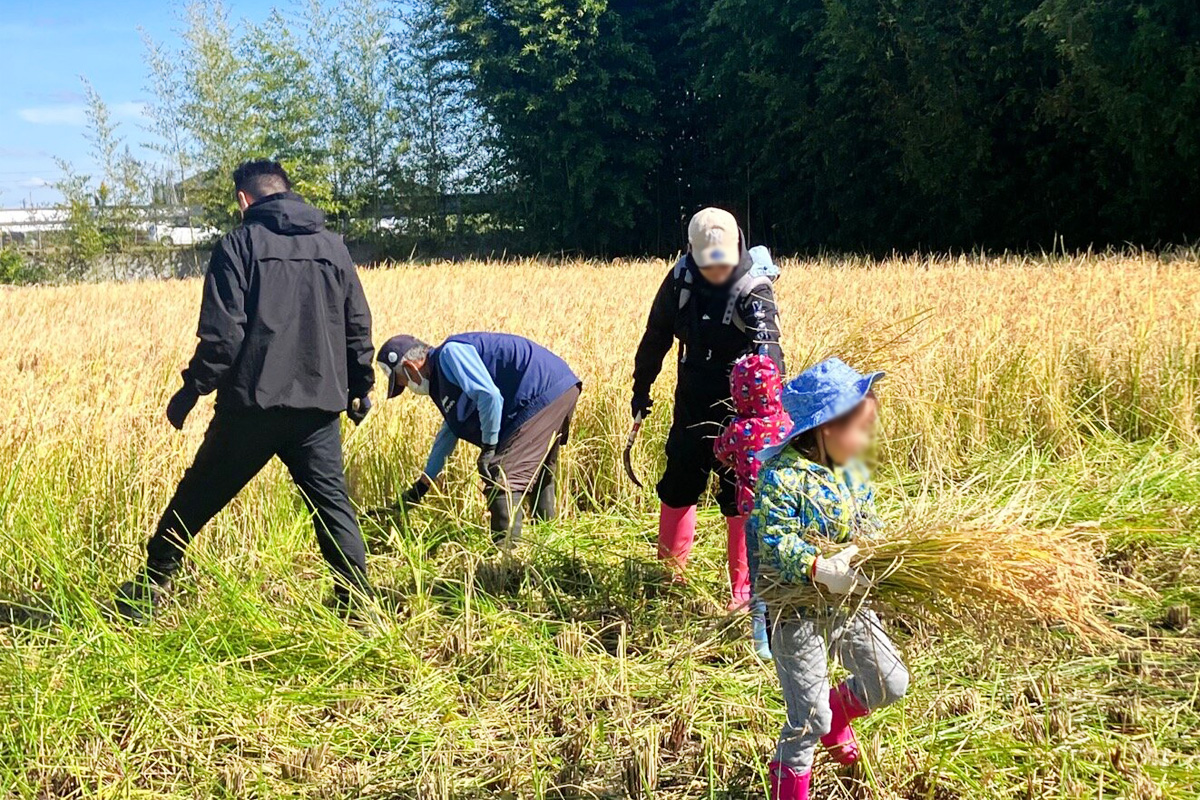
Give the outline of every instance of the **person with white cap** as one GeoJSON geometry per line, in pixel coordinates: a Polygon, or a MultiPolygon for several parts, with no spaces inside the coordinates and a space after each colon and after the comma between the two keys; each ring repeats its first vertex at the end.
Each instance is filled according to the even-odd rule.
{"type": "Polygon", "coordinates": [[[882,525],[875,511],[874,489],[861,459],[874,436],[878,405],[873,388],[884,373],[861,374],[837,358],[830,358],[804,371],[784,388],[781,400],[793,426],[779,442],[758,452],[762,465],[748,529],[759,546],[760,564],[782,584],[809,584],[828,598],[832,608],[774,608],[769,585],[763,592],[773,623],[771,646],[788,713],[769,770],[770,800],[808,800],[815,749],[821,743],[836,763],[852,766],[861,756],[851,721],[899,700],[907,693],[910,674],[876,614],[862,605],[862,593],[870,589],[870,581],[853,564],[858,548],[853,542],[878,535],[882,525]],[[836,655],[849,677],[831,688],[828,655],[836,655]],[[817,546],[824,542],[848,545],[831,554],[817,546]]]}
{"type": "Polygon", "coordinates": [[[688,227],[689,251],[675,264],[657,291],[635,359],[631,411],[635,420],[643,419],[652,410],[651,389],[674,342],[678,340],[678,377],[671,428],[666,445],[667,466],[656,488],[660,503],[658,554],[680,580],[694,541],[697,505],[716,472],[719,482],[716,498],[727,524],[732,609],[746,608],[751,600],[743,519],[739,514],[733,473],[717,461],[712,444],[732,412],[730,374],[733,364],[747,354],[766,355],[785,371],[772,280],[758,273],[735,218],[729,211],[707,207],[693,216],[688,227]]]}

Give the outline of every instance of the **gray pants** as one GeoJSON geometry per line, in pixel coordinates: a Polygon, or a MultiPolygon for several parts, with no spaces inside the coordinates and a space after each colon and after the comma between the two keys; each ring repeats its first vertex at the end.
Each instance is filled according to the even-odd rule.
{"type": "Polygon", "coordinates": [[[852,614],[844,613],[825,616],[795,616],[779,619],[774,628],[772,639],[775,666],[782,685],[787,715],[779,740],[775,758],[802,774],[811,770],[816,746],[831,727],[829,656],[835,656],[849,673],[848,687],[865,708],[872,710],[897,702],[907,691],[909,674],[897,650],[883,629],[877,614],[863,608],[852,614]]]}
{"type": "Polygon", "coordinates": [[[572,386],[521,426],[498,447],[497,457],[504,482],[489,483],[484,486],[494,541],[498,544],[506,538],[515,544],[521,533],[524,501],[528,500],[535,519],[544,522],[557,517],[555,477],[560,447],[568,442],[572,417],[582,389],[578,386],[572,386]]]}

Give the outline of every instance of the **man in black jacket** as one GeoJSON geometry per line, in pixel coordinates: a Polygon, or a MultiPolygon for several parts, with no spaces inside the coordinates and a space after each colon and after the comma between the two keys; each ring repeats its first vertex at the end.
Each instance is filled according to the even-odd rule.
{"type": "Polygon", "coordinates": [[[374,379],[370,311],[354,265],[341,238],[324,227],[324,214],[293,193],[285,170],[275,161],[253,161],[240,165],[233,176],[243,224],[222,238],[214,250],[205,278],[195,355],[182,374],[183,386],[168,402],[167,419],[179,430],[200,396],[216,392],[215,413],[191,467],[186,471],[148,546],[145,572],[119,589],[116,609],[128,618],[139,619],[151,611],[179,568],[189,540],[276,455],[284,462],[311,512],[321,552],[333,571],[338,601],[347,603],[354,592],[367,593],[365,546],[347,492],[343,467],[339,419],[344,410],[357,425],[367,416],[374,379]]]}

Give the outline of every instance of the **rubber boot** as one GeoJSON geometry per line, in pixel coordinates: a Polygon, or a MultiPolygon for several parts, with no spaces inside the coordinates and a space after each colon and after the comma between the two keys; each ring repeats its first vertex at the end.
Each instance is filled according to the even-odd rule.
{"type": "Polygon", "coordinates": [[[752,615],[752,635],[755,652],[758,658],[765,661],[773,660],[773,655],[770,647],[768,626],[765,612],[754,611],[752,615]]]}
{"type": "Polygon", "coordinates": [[[490,526],[494,543],[499,546],[506,544],[514,545],[518,542],[521,533],[523,517],[523,493],[512,493],[504,491],[495,491],[491,496],[488,507],[490,518],[490,526]]]}
{"type": "Polygon", "coordinates": [[[531,512],[534,519],[540,522],[552,521],[557,517],[555,476],[552,469],[543,467],[530,497],[531,505],[531,512]]]}
{"type": "Polygon", "coordinates": [[[751,592],[744,517],[726,517],[728,543],[727,547],[729,576],[731,591],[731,600],[728,606],[729,611],[744,611],[750,606],[751,592]]]}
{"type": "Polygon", "coordinates": [[[769,800],[808,800],[811,772],[800,774],[790,767],[774,760],[769,766],[769,800]]]}
{"type": "Polygon", "coordinates": [[[696,505],[677,508],[661,504],[660,509],[658,544],[658,558],[666,563],[672,574],[674,580],[682,580],[682,575],[694,542],[696,523],[696,505]]]}
{"type": "Polygon", "coordinates": [[[853,720],[867,716],[869,711],[858,699],[844,682],[830,690],[830,704],[832,715],[830,732],[821,737],[821,742],[828,750],[834,761],[845,766],[852,765],[859,760],[860,752],[857,740],[851,724],[853,720]]]}

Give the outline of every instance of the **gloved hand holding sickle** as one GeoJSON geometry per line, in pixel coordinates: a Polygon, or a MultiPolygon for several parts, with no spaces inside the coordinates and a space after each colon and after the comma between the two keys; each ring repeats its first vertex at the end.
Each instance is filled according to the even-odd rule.
{"type": "Polygon", "coordinates": [[[626,473],[633,484],[640,489],[645,488],[634,472],[631,457],[633,447],[643,422],[648,415],[653,403],[649,397],[635,397],[632,403],[633,424],[627,438],[623,454],[623,462],[626,473]]]}

